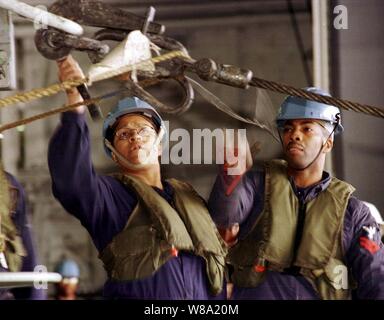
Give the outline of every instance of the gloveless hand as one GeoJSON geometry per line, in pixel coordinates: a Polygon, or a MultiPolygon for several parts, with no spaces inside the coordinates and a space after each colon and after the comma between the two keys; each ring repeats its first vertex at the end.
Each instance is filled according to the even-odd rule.
{"type": "MultiPolygon", "coordinates": [[[[68,80],[75,80],[82,79],[85,77],[79,65],[75,59],[69,54],[67,57],[61,60],[57,61],[58,69],[58,77],[61,83],[68,80]]],[[[83,101],[83,99],[80,94],[76,88],[72,88],[66,91],[67,95],[68,103],[71,104],[77,103],[83,101]]],[[[85,107],[81,106],[73,110],[79,113],[84,113],[85,107]]]]}

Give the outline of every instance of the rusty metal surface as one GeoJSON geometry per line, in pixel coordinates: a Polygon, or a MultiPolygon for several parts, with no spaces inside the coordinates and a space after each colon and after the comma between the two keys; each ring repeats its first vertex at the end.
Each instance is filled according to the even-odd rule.
{"type": "Polygon", "coordinates": [[[50,28],[48,29],[39,29],[35,34],[35,45],[38,50],[45,58],[53,60],[58,60],[68,55],[73,49],[81,51],[89,51],[94,52],[100,55],[106,55],[109,51],[109,47],[101,42],[96,40],[84,37],[79,37],[68,34],[50,28]]]}
{"type": "Polygon", "coordinates": [[[181,50],[186,56],[182,58],[177,58],[157,64],[154,71],[147,71],[137,70],[136,73],[141,85],[133,81],[130,74],[126,77],[126,86],[131,92],[165,113],[178,114],[185,112],[192,104],[194,97],[194,92],[191,84],[186,77],[186,72],[194,72],[202,79],[241,88],[247,88],[252,77],[252,72],[228,65],[218,64],[210,59],[203,59],[196,61],[189,57],[188,52],[183,44],[174,39],[160,35],[165,30],[162,26],[151,21],[150,17],[144,18],[100,2],[84,0],[77,1],[59,0],[50,7],[50,11],[57,14],[83,24],[103,28],[95,33],[92,39],[83,37],[77,37],[52,29],[41,30],[36,33],[35,42],[38,49],[45,57],[56,60],[68,55],[71,49],[87,51],[90,59],[94,63],[100,62],[109,50],[108,46],[101,41],[123,41],[131,30],[145,29],[151,42],[163,50],[181,50]],[[175,107],[170,107],[161,102],[143,88],[142,85],[149,86],[159,82],[173,80],[181,86],[184,94],[183,102],[175,107]]]}
{"type": "Polygon", "coordinates": [[[53,47],[50,43],[49,45],[48,37],[48,33],[50,29],[40,29],[36,31],[34,39],[37,50],[46,58],[52,60],[58,60],[66,56],[71,52],[72,48],[68,47],[58,46],[60,47],[53,47]]]}
{"type": "Polygon", "coordinates": [[[77,37],[69,34],[65,34],[61,32],[53,31],[48,32],[47,42],[54,47],[60,47],[60,46],[72,48],[81,51],[94,51],[100,54],[106,55],[109,51],[109,47],[105,44],[103,44],[99,41],[90,38],[82,37],[77,37]]]}
{"type": "MultiPolygon", "coordinates": [[[[146,17],[141,17],[126,11],[101,2],[84,0],[75,1],[69,0],[58,0],[50,6],[49,11],[56,14],[85,25],[103,28],[108,28],[103,30],[104,34],[106,31],[119,33],[122,30],[125,35],[130,31],[140,29],[145,27],[148,34],[160,34],[164,32],[165,28],[163,25],[150,21],[146,17]]],[[[62,58],[69,54],[72,49],[92,52],[90,55],[92,61],[100,60],[109,50],[108,46],[98,41],[96,32],[95,39],[83,37],[76,37],[54,29],[49,28],[38,30],[35,35],[35,43],[38,50],[45,58],[56,60],[62,58]]],[[[104,37],[104,41],[112,36],[104,37]]]]}
{"type": "MultiPolygon", "coordinates": [[[[94,35],[93,38],[94,39],[101,42],[101,41],[110,40],[120,42],[124,40],[127,37],[128,33],[127,31],[114,29],[104,29],[106,28],[98,30],[94,35]]],[[[101,52],[93,51],[88,51],[88,56],[90,60],[93,64],[100,62],[105,56],[106,55],[101,52]]]]}
{"type": "MultiPolygon", "coordinates": [[[[140,29],[143,27],[146,22],[146,18],[138,16],[129,12],[98,1],[79,0],[75,1],[71,0],[58,0],[50,6],[49,11],[75,21],[79,24],[103,28],[118,29],[129,31],[140,29]]],[[[165,30],[165,26],[154,22],[148,22],[147,33],[162,34],[165,30]]]]}

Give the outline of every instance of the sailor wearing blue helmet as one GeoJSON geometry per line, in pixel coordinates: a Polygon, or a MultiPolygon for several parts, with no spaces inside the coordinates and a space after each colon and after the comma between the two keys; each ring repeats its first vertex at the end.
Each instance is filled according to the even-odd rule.
{"type": "MultiPolygon", "coordinates": [[[[165,127],[160,116],[152,106],[137,97],[128,97],[121,100],[105,119],[103,127],[103,141],[107,155],[118,164],[120,171],[113,175],[101,175],[96,173],[91,161],[89,134],[84,115],[84,106],[62,115],[61,124],[50,141],[48,159],[52,180],[53,193],[67,211],[79,219],[91,235],[108,276],[104,289],[104,296],[111,298],[148,299],[213,299],[225,297],[224,273],[226,248],[209,214],[205,203],[189,184],[173,179],[162,179],[160,169],[159,157],[165,132],[165,127]]],[[[70,57],[59,63],[59,75],[61,80],[81,78],[83,74],[74,59],[70,57]]],[[[82,101],[77,91],[67,93],[70,104],[82,101]]]]}
{"type": "MultiPolygon", "coordinates": [[[[284,160],[278,159],[267,161],[244,173],[240,178],[229,176],[224,169],[219,173],[209,200],[210,212],[220,232],[231,246],[227,259],[233,285],[233,299],[285,299],[289,300],[328,299],[384,299],[384,251],[379,227],[367,207],[353,195],[354,187],[332,176],[324,170],[326,156],[332,149],[334,141],[333,135],[343,131],[338,107],[289,96],[282,103],[276,119],[283,148],[284,160]]],[[[327,95],[323,90],[308,87],[309,92],[327,95]]]]}

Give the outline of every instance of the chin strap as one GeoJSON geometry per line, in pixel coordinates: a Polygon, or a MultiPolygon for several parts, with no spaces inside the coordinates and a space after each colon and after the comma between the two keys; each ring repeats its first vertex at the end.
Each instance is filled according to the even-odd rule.
{"type": "Polygon", "coordinates": [[[146,151],[140,148],[138,155],[139,160],[140,164],[135,164],[131,162],[127,159],[113,147],[111,143],[106,139],[103,140],[107,148],[116,156],[120,163],[129,169],[136,170],[145,168],[150,166],[150,165],[155,163],[154,159],[158,149],[158,147],[165,133],[163,126],[161,126],[157,137],[149,151],[146,151]]]}
{"type": "MultiPolygon", "coordinates": [[[[321,152],[325,145],[327,141],[334,133],[340,122],[340,114],[337,114],[336,117],[336,122],[334,126],[333,125],[333,129],[329,135],[325,140],[322,145],[319,151],[315,157],[308,165],[303,168],[292,167],[293,169],[298,171],[302,171],[310,167],[317,159],[320,156],[321,152]]],[[[279,130],[279,136],[283,149],[284,147],[281,135],[279,130]]],[[[325,127],[318,122],[318,124],[322,126],[324,129],[328,131],[325,127]]]]}

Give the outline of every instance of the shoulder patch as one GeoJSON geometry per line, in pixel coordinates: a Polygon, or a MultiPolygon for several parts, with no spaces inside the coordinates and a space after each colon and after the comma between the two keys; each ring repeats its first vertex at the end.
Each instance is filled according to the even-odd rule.
{"type": "Polygon", "coordinates": [[[362,235],[359,239],[360,246],[372,254],[375,254],[380,248],[379,243],[378,245],[375,241],[375,236],[378,232],[379,231],[376,226],[363,226],[362,229],[362,235]]]}

